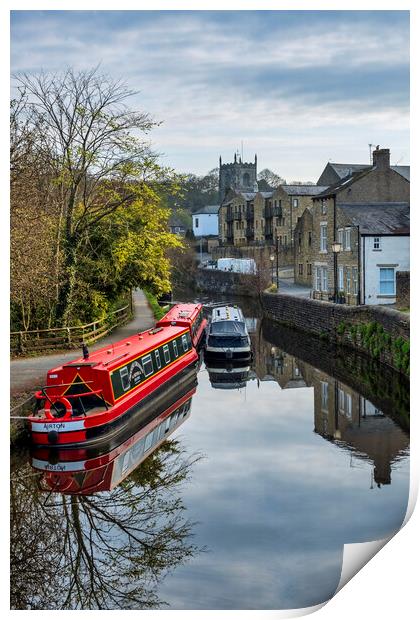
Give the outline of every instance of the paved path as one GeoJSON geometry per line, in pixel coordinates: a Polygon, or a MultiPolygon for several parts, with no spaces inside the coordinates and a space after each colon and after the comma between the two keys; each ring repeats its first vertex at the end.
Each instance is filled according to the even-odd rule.
{"type": "MultiPolygon", "coordinates": [[[[44,383],[47,371],[65,361],[77,358],[78,354],[82,352],[79,348],[68,352],[55,353],[48,355],[36,357],[22,358],[11,361],[11,369],[10,390],[12,395],[31,389],[35,386],[44,383]]],[[[123,326],[116,329],[104,338],[89,347],[93,351],[117,341],[130,336],[131,334],[143,331],[154,325],[155,321],[154,317],[143,291],[137,290],[133,292],[134,318],[130,322],[123,326]]]]}

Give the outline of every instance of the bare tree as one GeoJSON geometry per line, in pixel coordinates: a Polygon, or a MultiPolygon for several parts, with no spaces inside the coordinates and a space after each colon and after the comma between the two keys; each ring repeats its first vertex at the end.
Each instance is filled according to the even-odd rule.
{"type": "Polygon", "coordinates": [[[60,197],[60,217],[62,221],[60,248],[63,254],[63,272],[58,294],[56,317],[66,323],[73,290],[75,286],[75,268],[79,246],[90,229],[107,216],[135,199],[144,189],[144,182],[157,174],[156,158],[144,138],[134,136],[132,131],[145,135],[156,124],[147,113],[130,110],[126,105],[126,100],[135,93],[123,83],[98,74],[97,69],[76,72],[68,68],[63,74],[16,75],[16,82],[27,95],[20,108],[20,113],[25,113],[25,124],[29,132],[42,127],[42,133],[37,135],[38,147],[49,156],[49,165],[54,171],[56,188],[60,197]]]}
{"type": "Polygon", "coordinates": [[[54,492],[54,486],[40,494],[38,484],[44,489],[43,474],[33,472],[28,465],[17,464],[13,467],[11,501],[11,608],[16,609],[138,609],[162,607],[164,603],[157,595],[158,584],[168,571],[185,562],[200,550],[190,541],[193,525],[185,516],[185,508],[179,494],[182,484],[188,479],[191,468],[197,457],[186,457],[180,444],[174,440],[166,442],[113,490],[89,495],[79,494],[67,495],[54,492]]]}

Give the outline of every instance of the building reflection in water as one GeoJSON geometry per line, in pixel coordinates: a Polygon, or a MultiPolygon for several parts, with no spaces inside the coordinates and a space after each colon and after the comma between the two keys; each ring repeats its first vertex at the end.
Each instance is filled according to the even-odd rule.
{"type": "Polygon", "coordinates": [[[199,456],[188,456],[178,440],[168,439],[169,435],[188,419],[195,387],[190,384],[186,389],[182,387],[170,403],[160,403],[154,418],[148,420],[120,445],[91,449],[58,450],[54,455],[46,450],[36,449],[31,456],[33,468],[27,463],[18,462],[12,470],[11,503],[11,609],[90,609],[159,608],[163,603],[158,596],[158,585],[169,571],[186,562],[200,550],[191,541],[193,525],[186,516],[180,492],[199,456]]]}
{"type": "Polygon", "coordinates": [[[261,381],[276,381],[282,389],[312,387],[314,396],[314,431],[325,439],[350,452],[352,458],[367,460],[372,463],[372,482],[378,486],[391,484],[391,468],[402,456],[406,456],[409,446],[409,434],[399,427],[392,419],[359,393],[344,383],[263,339],[260,331],[256,329],[253,335],[255,373],[261,381]]]}

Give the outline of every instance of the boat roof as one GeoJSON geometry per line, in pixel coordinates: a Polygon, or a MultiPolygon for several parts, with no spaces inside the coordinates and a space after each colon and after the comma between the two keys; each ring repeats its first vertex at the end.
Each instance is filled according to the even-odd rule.
{"type": "Polygon", "coordinates": [[[49,374],[67,367],[76,367],[89,366],[110,371],[135,358],[161,345],[175,337],[183,334],[186,330],[185,326],[175,326],[169,325],[164,327],[154,327],[144,332],[134,333],[129,337],[112,344],[91,352],[88,359],[84,359],[82,356],[70,362],[67,362],[48,371],[49,374]]]}
{"type": "Polygon", "coordinates": [[[244,317],[240,308],[236,306],[220,306],[213,309],[212,314],[212,322],[231,320],[232,321],[244,321],[244,317]]]}
{"type": "Polygon", "coordinates": [[[201,303],[196,304],[188,303],[182,304],[177,304],[172,307],[156,324],[157,326],[162,325],[169,323],[173,321],[190,321],[195,317],[202,307],[201,303]]]}

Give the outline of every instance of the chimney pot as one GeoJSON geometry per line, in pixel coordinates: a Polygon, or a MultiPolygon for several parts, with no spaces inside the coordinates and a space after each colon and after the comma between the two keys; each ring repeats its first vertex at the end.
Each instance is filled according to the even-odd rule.
{"type": "Polygon", "coordinates": [[[373,166],[380,170],[386,169],[390,167],[390,149],[381,149],[377,148],[372,152],[373,158],[373,166]]]}

